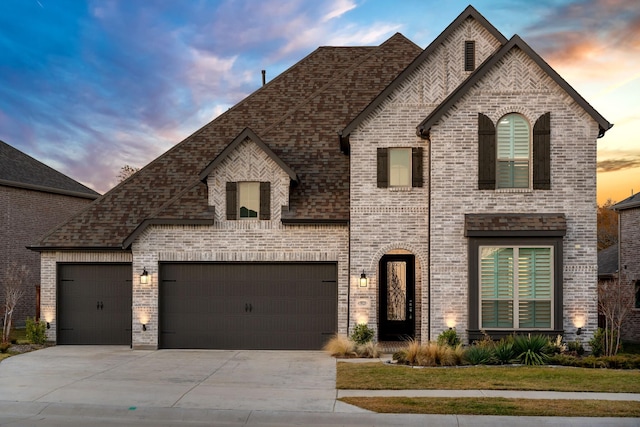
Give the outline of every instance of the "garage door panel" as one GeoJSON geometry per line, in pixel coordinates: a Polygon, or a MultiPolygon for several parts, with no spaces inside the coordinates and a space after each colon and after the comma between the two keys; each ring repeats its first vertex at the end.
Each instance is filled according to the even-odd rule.
{"type": "Polygon", "coordinates": [[[290,263],[286,264],[232,263],[228,264],[214,263],[206,264],[167,263],[161,264],[160,309],[160,346],[166,348],[298,349],[319,349],[337,329],[337,267],[335,263],[315,264],[290,263]]]}
{"type": "Polygon", "coordinates": [[[58,316],[58,344],[115,345],[126,345],[131,343],[131,329],[132,273],[131,264],[58,264],[58,316]]]}

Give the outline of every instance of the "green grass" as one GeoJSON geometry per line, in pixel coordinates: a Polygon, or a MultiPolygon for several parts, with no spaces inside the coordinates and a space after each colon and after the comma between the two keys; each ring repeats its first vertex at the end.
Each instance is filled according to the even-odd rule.
{"type": "Polygon", "coordinates": [[[398,397],[350,397],[339,399],[346,403],[379,413],[441,414],[478,415],[519,416],[552,416],[575,417],[601,417],[605,414],[609,417],[640,417],[640,402],[589,400],[546,400],[495,398],[420,398],[398,397]]]}
{"type": "Polygon", "coordinates": [[[408,389],[462,389],[565,391],[640,393],[640,370],[619,370],[537,366],[533,367],[525,366],[510,367],[494,366],[438,368],[412,368],[407,366],[378,363],[355,363],[338,362],[336,388],[341,389],[397,390],[408,389]]]}

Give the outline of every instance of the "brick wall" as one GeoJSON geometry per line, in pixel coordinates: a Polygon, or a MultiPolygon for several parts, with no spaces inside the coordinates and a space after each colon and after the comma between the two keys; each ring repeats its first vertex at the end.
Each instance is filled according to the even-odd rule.
{"type": "MultiPolygon", "coordinates": [[[[619,256],[621,277],[627,281],[633,292],[636,282],[640,281],[640,207],[619,211],[619,226],[620,232],[619,241],[620,249],[619,256]]],[[[622,334],[623,339],[636,342],[640,342],[640,309],[633,309],[627,321],[625,321],[622,334]]]]}
{"type": "MultiPolygon", "coordinates": [[[[11,274],[9,267],[12,261],[16,261],[20,265],[25,264],[29,271],[28,279],[25,288],[26,293],[20,302],[14,315],[14,324],[23,325],[26,317],[34,317],[36,313],[36,286],[40,284],[40,255],[36,252],[30,250],[25,247],[37,243],[38,239],[53,227],[64,222],[93,200],[88,199],[11,187],[0,186],[0,283],[4,283],[7,276],[11,274]]],[[[4,308],[4,294],[0,291],[0,306],[4,308]]]]}

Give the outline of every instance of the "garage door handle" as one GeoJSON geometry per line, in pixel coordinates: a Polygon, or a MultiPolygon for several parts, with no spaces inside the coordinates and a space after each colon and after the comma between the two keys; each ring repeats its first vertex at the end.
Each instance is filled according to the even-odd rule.
{"type": "Polygon", "coordinates": [[[249,303],[245,303],[245,312],[252,312],[252,305],[249,303]]]}
{"type": "Polygon", "coordinates": [[[251,314],[252,310],[252,304],[249,304],[249,311],[251,314]]]}
{"type": "Polygon", "coordinates": [[[100,301],[98,301],[97,304],[97,310],[102,310],[103,308],[103,303],[100,301]]]}

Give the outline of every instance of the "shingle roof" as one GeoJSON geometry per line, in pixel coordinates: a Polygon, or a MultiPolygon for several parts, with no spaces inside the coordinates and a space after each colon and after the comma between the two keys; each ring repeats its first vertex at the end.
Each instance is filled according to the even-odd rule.
{"type": "Polygon", "coordinates": [[[598,270],[598,277],[601,279],[610,278],[614,277],[618,270],[618,246],[619,245],[615,244],[611,246],[598,252],[597,256],[598,270]]]}
{"type": "Polygon", "coordinates": [[[260,89],[165,153],[127,180],[117,186],[73,219],[49,233],[32,249],[43,250],[57,248],[121,248],[131,243],[131,237],[145,221],[206,220],[211,217],[204,186],[199,180],[199,174],[248,126],[272,152],[297,174],[300,182],[291,192],[289,216],[308,221],[349,220],[349,158],[340,152],[338,133],[384,89],[422,50],[399,33],[377,47],[321,47],[260,89]]]}
{"type": "Polygon", "coordinates": [[[637,207],[640,207],[640,193],[637,193],[633,195],[614,205],[612,208],[617,211],[622,210],[629,209],[637,207]]]}
{"type": "Polygon", "coordinates": [[[100,194],[39,161],[18,150],[4,142],[0,140],[0,185],[23,188],[52,193],[69,195],[82,198],[96,199],[100,194]]]}

